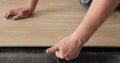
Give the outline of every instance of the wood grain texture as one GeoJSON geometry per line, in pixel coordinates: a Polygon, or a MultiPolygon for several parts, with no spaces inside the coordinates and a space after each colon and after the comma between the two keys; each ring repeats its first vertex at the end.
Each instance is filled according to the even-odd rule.
{"type": "MultiPolygon", "coordinates": [[[[38,6],[37,7],[32,17],[25,19],[15,21],[10,19],[11,20],[6,20],[4,17],[5,12],[9,10],[10,9],[22,7],[25,7],[27,4],[27,0],[22,1],[20,0],[0,0],[0,46],[43,46],[54,45],[60,40],[64,37],[70,35],[76,28],[79,25],[83,18],[87,10],[88,9],[83,8],[79,3],[79,0],[39,0],[38,6]]],[[[114,12],[110,17],[98,30],[85,45],[88,46],[120,46],[120,12],[118,11],[116,12],[114,12]]]]}

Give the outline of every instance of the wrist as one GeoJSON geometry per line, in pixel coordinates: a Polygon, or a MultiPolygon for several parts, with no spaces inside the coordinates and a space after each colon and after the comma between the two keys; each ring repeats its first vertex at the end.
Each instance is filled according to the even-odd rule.
{"type": "Polygon", "coordinates": [[[34,8],[32,8],[28,6],[29,7],[26,7],[27,10],[32,13],[34,10],[34,8]]]}
{"type": "Polygon", "coordinates": [[[69,37],[71,41],[77,43],[75,44],[83,45],[85,43],[83,42],[82,41],[79,37],[71,35],[69,37]]]}
{"type": "Polygon", "coordinates": [[[84,44],[88,41],[87,38],[80,34],[76,32],[75,32],[73,33],[72,33],[70,37],[74,40],[76,40],[80,43],[84,44]]]}
{"type": "Polygon", "coordinates": [[[27,8],[31,11],[33,12],[35,9],[38,2],[38,0],[29,0],[28,3],[27,8]]]}

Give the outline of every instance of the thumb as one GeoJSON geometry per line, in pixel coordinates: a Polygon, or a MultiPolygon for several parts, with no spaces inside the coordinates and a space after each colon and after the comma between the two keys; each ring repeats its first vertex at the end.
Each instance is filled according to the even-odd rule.
{"type": "Polygon", "coordinates": [[[52,47],[47,49],[46,52],[47,53],[55,53],[58,49],[58,47],[56,45],[52,47]]]}
{"type": "Polygon", "coordinates": [[[15,20],[17,20],[22,18],[22,16],[21,15],[17,15],[12,18],[15,20]]]}
{"type": "Polygon", "coordinates": [[[19,12],[16,14],[17,15],[12,18],[15,20],[16,20],[20,19],[24,17],[22,12],[19,12]]]}

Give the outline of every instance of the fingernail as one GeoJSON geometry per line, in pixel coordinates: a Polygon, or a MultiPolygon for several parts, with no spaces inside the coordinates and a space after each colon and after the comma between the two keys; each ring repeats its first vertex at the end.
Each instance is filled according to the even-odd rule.
{"type": "Polygon", "coordinates": [[[48,53],[48,50],[46,50],[46,53],[48,53]]]}
{"type": "Polygon", "coordinates": [[[49,53],[49,49],[46,49],[46,53],[49,53]]]}

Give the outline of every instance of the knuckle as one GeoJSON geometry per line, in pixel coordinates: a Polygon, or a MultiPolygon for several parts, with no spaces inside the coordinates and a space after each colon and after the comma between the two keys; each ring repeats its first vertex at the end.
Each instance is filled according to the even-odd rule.
{"type": "Polygon", "coordinates": [[[10,11],[9,9],[8,13],[12,13],[11,9],[10,11]]]}
{"type": "Polygon", "coordinates": [[[68,57],[65,55],[61,55],[62,60],[63,59],[66,59],[68,57]]]}
{"type": "Polygon", "coordinates": [[[9,10],[9,12],[13,11],[14,10],[9,10]]]}
{"type": "Polygon", "coordinates": [[[21,11],[19,11],[18,13],[19,15],[23,15],[25,14],[21,11]]]}
{"type": "Polygon", "coordinates": [[[13,12],[14,10],[15,9],[11,9],[10,11],[9,9],[9,12],[13,12]]]}

